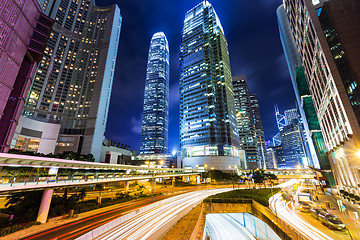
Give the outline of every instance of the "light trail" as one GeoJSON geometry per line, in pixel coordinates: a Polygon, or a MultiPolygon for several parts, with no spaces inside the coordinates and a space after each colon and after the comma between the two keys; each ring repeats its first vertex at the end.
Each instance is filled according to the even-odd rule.
{"type": "Polygon", "coordinates": [[[290,203],[286,203],[286,201],[282,199],[281,193],[277,193],[269,199],[269,204],[272,211],[277,214],[277,216],[289,224],[295,229],[297,230],[304,236],[310,240],[333,240],[333,239],[302,219],[297,215],[293,207],[294,206],[290,207],[290,203]]]}
{"type": "Polygon", "coordinates": [[[211,240],[236,240],[240,239],[245,240],[256,240],[252,233],[248,230],[241,224],[235,221],[229,215],[225,214],[209,214],[206,218],[206,233],[210,236],[211,240]]]}
{"type": "Polygon", "coordinates": [[[211,195],[232,190],[233,189],[219,189],[203,190],[184,194],[163,200],[161,204],[135,216],[98,236],[94,239],[105,239],[109,240],[122,239],[133,240],[158,239],[162,237],[164,233],[166,233],[173,224],[184,215],[193,207],[200,203],[202,200],[211,195]]]}

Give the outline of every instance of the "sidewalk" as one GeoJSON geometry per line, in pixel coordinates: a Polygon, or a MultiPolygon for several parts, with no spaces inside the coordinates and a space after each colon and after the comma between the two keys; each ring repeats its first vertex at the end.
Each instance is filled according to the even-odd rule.
{"type": "Polygon", "coordinates": [[[319,199],[318,203],[324,203],[325,201],[329,201],[331,205],[331,209],[328,209],[328,213],[329,212],[335,215],[341,219],[349,230],[353,239],[360,240],[360,224],[358,219],[356,219],[354,212],[357,212],[360,217],[360,210],[359,205],[356,205],[352,203],[351,202],[334,195],[318,195],[319,199]],[[346,212],[341,212],[338,207],[337,200],[341,200],[346,208],[346,212]]]}

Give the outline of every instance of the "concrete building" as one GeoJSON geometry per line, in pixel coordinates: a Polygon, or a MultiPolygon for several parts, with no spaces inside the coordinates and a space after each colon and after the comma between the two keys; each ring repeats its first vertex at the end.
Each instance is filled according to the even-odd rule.
{"type": "Polygon", "coordinates": [[[11,149],[15,149],[23,151],[29,151],[46,154],[54,154],[56,146],[60,128],[60,124],[41,122],[21,116],[20,117],[16,128],[11,146],[11,149]]]}
{"type": "Polygon", "coordinates": [[[115,142],[108,140],[104,140],[102,144],[100,159],[100,163],[121,164],[123,164],[130,165],[132,161],[132,151],[129,149],[124,147],[123,145],[117,144],[115,142]]]}
{"type": "Polygon", "coordinates": [[[297,2],[289,0],[284,0],[284,6],[301,58],[310,93],[313,98],[316,112],[324,138],[327,152],[337,184],[340,189],[356,195],[360,195],[360,174],[358,170],[360,166],[360,90],[359,86],[360,80],[360,2],[349,0],[314,1],[306,0],[297,2]]]}
{"type": "Polygon", "coordinates": [[[183,166],[194,166],[204,164],[207,160],[217,162],[217,166],[222,168],[239,164],[239,140],[235,112],[235,108],[230,65],[227,42],[219,19],[212,5],[208,1],[204,1],[199,4],[187,12],[185,16],[180,53],[180,142],[183,159],[183,166]]]}
{"type": "Polygon", "coordinates": [[[151,40],[148,57],[147,70],[145,85],[142,123],[141,143],[140,148],[140,154],[167,154],[168,150],[168,118],[169,110],[168,106],[169,90],[169,49],[168,42],[164,33],[162,31],[154,34],[151,40]]]}
{"type": "Polygon", "coordinates": [[[44,51],[45,44],[49,36],[53,21],[44,15],[40,6],[37,0],[27,0],[19,1],[13,0],[3,1],[0,5],[0,152],[8,152],[15,130],[18,121],[30,86],[32,77],[44,51]]]}
{"type": "Polygon", "coordinates": [[[100,162],[100,156],[107,120],[108,111],[117,54],[122,19],[118,6],[100,7],[95,6],[95,0],[81,0],[77,2],[62,0],[58,1],[52,0],[40,0],[41,5],[46,15],[55,20],[52,32],[46,46],[44,54],[36,71],[23,112],[23,116],[42,122],[61,124],[60,133],[57,146],[54,152],[59,153],[66,151],[72,151],[81,154],[93,154],[96,160],[100,162]]]}

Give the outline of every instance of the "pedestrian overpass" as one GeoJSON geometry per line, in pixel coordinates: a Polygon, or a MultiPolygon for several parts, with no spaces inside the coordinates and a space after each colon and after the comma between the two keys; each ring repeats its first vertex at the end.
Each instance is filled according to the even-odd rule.
{"type": "Polygon", "coordinates": [[[139,180],[147,180],[151,181],[152,188],[155,188],[156,179],[171,179],[172,183],[175,184],[175,177],[182,177],[182,179],[196,183],[200,183],[200,174],[205,170],[196,169],[160,168],[153,168],[140,166],[112,164],[61,159],[14,154],[0,153],[0,167],[5,166],[15,168],[48,168],[50,173],[45,176],[41,175],[23,176],[12,176],[0,175],[0,193],[29,191],[38,190],[44,190],[37,221],[42,223],[46,222],[54,189],[58,188],[91,185],[104,183],[125,182],[125,191],[128,191],[129,182],[139,180]],[[73,173],[62,175],[57,175],[57,170],[61,168],[68,169],[81,172],[82,173],[73,173]]]}

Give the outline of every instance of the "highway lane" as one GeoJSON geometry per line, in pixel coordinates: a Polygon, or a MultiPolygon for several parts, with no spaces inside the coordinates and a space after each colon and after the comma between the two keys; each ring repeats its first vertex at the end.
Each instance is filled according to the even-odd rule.
{"type": "Polygon", "coordinates": [[[225,214],[208,214],[206,218],[206,234],[211,237],[211,240],[236,240],[240,239],[245,240],[256,240],[252,233],[246,229],[243,225],[235,221],[229,215],[225,214]]]}
{"type": "Polygon", "coordinates": [[[204,190],[182,194],[177,196],[162,200],[160,205],[154,207],[120,224],[95,238],[95,239],[100,240],[106,239],[108,240],[123,239],[132,240],[139,239],[143,240],[148,239],[160,239],[174,224],[191,210],[195,206],[208,196],[222,192],[233,190],[230,188],[226,189],[214,189],[204,190]]]}
{"type": "MultiPolygon", "coordinates": [[[[106,211],[83,218],[77,221],[71,222],[33,235],[22,239],[26,240],[47,240],[51,239],[53,240],[58,239],[56,240],[74,239],[102,225],[137,209],[148,205],[152,204],[151,197],[146,199],[137,200],[129,202],[126,202],[111,210],[106,211]]],[[[159,201],[165,199],[169,197],[169,195],[154,196],[154,202],[159,201]]],[[[187,192],[193,190],[187,190],[185,191],[181,191],[171,195],[177,195],[181,193],[187,192]]]]}
{"type": "Polygon", "coordinates": [[[290,224],[293,228],[298,230],[303,236],[310,240],[334,240],[332,238],[315,227],[297,215],[293,206],[290,202],[287,203],[282,197],[280,193],[277,193],[269,199],[270,207],[273,212],[279,217],[283,220],[290,224]]]}

